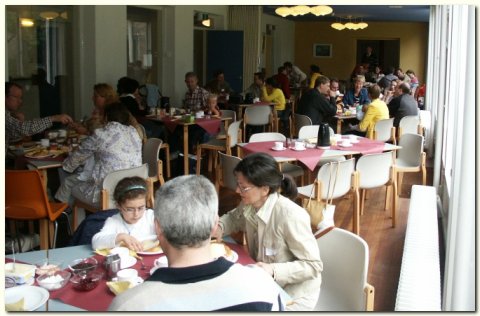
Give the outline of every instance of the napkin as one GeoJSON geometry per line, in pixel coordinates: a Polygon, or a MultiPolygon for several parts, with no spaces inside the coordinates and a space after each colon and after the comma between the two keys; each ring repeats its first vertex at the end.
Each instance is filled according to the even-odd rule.
{"type": "Polygon", "coordinates": [[[132,287],[132,284],[128,281],[119,281],[115,282],[106,282],[107,285],[110,290],[116,295],[118,295],[122,293],[132,287]]]}
{"type": "Polygon", "coordinates": [[[12,303],[5,304],[5,310],[8,311],[23,311],[25,310],[24,303],[24,298],[22,297],[19,301],[12,303]]]}

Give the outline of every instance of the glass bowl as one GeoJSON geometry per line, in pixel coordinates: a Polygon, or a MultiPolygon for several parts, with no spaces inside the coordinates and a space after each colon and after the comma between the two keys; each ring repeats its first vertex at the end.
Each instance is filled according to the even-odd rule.
{"type": "Polygon", "coordinates": [[[75,289],[81,291],[89,291],[93,289],[98,286],[98,285],[102,279],[104,274],[104,272],[100,271],[94,271],[84,275],[73,275],[70,279],[70,281],[75,289]]]}
{"type": "Polygon", "coordinates": [[[38,285],[50,291],[57,290],[63,288],[68,282],[72,274],[68,271],[60,270],[62,271],[57,271],[43,274],[38,277],[37,276],[37,281],[38,285]]]}
{"type": "Polygon", "coordinates": [[[62,267],[63,262],[59,261],[51,260],[45,258],[45,259],[35,262],[36,270],[36,274],[40,276],[49,273],[51,273],[62,270],[61,265],[62,267]]]}
{"type": "Polygon", "coordinates": [[[69,268],[75,276],[76,275],[80,275],[84,276],[89,273],[93,271],[97,268],[98,264],[98,262],[95,258],[91,257],[90,258],[76,259],[69,264],[69,268]]]}

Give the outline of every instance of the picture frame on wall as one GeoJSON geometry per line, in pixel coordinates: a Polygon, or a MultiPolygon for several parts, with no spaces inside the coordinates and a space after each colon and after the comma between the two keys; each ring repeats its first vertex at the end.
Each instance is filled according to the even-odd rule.
{"type": "Polygon", "coordinates": [[[331,58],[332,56],[332,44],[325,44],[315,43],[313,46],[313,56],[317,58],[331,58]]]}

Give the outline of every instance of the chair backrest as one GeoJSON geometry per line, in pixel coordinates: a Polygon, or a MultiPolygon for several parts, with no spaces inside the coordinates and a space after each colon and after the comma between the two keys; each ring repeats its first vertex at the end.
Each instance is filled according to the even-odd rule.
{"type": "Polygon", "coordinates": [[[399,142],[400,149],[397,150],[397,160],[401,160],[404,166],[415,167],[420,167],[422,160],[421,154],[423,151],[424,141],[424,137],[420,135],[416,134],[404,134],[401,138],[399,142]]]}
{"type": "Polygon", "coordinates": [[[43,218],[48,218],[51,220],[55,220],[51,216],[51,211],[47,195],[43,181],[38,170],[5,170],[5,217],[8,218],[22,220],[31,220],[43,218]]]}
{"type": "MultiPolygon", "coordinates": [[[[149,138],[142,148],[142,162],[148,164],[148,170],[149,168],[148,175],[150,177],[157,177],[158,173],[159,164],[158,164],[160,148],[161,148],[163,141],[158,138],[149,138]]],[[[161,179],[156,179],[159,180],[161,179]]]]}
{"type": "Polygon", "coordinates": [[[304,126],[312,125],[313,124],[311,120],[308,116],[296,113],[294,115],[295,130],[295,134],[298,135],[301,128],[304,126]]]}
{"type": "Polygon", "coordinates": [[[242,120],[238,120],[240,121],[236,121],[230,124],[228,128],[229,144],[226,144],[231,148],[235,147],[237,145],[238,141],[238,134],[242,120]]]}
{"type": "Polygon", "coordinates": [[[299,139],[303,139],[316,138],[318,135],[319,125],[307,125],[302,127],[301,127],[298,132],[298,137],[299,139]]]}
{"type": "Polygon", "coordinates": [[[418,132],[418,128],[420,121],[419,116],[417,115],[409,115],[411,116],[406,116],[401,119],[399,123],[399,132],[401,136],[408,133],[413,134],[417,134],[418,132]]]}
{"type": "Polygon", "coordinates": [[[271,107],[268,105],[255,105],[249,107],[245,109],[244,118],[244,123],[249,125],[260,126],[266,125],[270,124],[270,120],[272,112],[271,107]]]}
{"type": "Polygon", "coordinates": [[[369,260],[369,249],[367,243],[359,236],[340,228],[335,228],[316,240],[319,248],[323,264],[322,283],[320,295],[314,310],[321,311],[366,311],[366,295],[363,290],[367,284],[367,279],[369,260]]]}
{"type": "Polygon", "coordinates": [[[335,199],[344,195],[350,191],[352,187],[352,175],[354,171],[355,161],[356,159],[352,158],[344,161],[336,161],[327,163],[321,166],[317,176],[317,180],[322,184],[321,194],[320,198],[324,200],[332,197],[335,199]],[[327,188],[330,184],[330,190],[327,188]],[[338,167],[338,174],[337,171],[337,165],[338,167]],[[336,182],[334,181],[336,176],[336,182]],[[329,194],[327,197],[327,192],[329,194]]]}
{"type": "Polygon", "coordinates": [[[115,202],[113,198],[113,193],[116,186],[119,181],[124,178],[129,177],[137,176],[146,179],[148,178],[149,168],[147,163],[145,163],[138,167],[131,168],[114,171],[110,173],[104,178],[102,186],[107,193],[108,194],[107,201],[106,209],[115,208],[116,206],[115,202]]]}
{"type": "MultiPolygon", "coordinates": [[[[237,182],[234,175],[233,170],[241,160],[241,158],[234,156],[229,155],[219,152],[219,166],[220,178],[221,180],[219,184],[232,190],[235,191],[237,186],[237,182]]],[[[217,182],[219,179],[217,176],[217,182]]]]}
{"type": "Polygon", "coordinates": [[[378,140],[386,142],[392,138],[392,130],[394,122],[394,118],[389,118],[391,119],[386,119],[377,121],[374,128],[375,134],[375,139],[378,140]]]}
{"type": "MultiPolygon", "coordinates": [[[[222,108],[221,113],[221,118],[228,118],[232,119],[227,122],[227,127],[232,123],[236,121],[236,112],[232,110],[223,110],[222,108]]],[[[225,130],[225,126],[224,124],[220,124],[220,130],[219,135],[224,135],[226,134],[225,130]]]]}
{"type": "Polygon", "coordinates": [[[393,158],[394,152],[386,152],[382,153],[374,154],[369,154],[361,156],[358,160],[356,165],[356,169],[359,174],[359,188],[364,189],[375,188],[386,184],[390,180],[391,176],[391,168],[393,164],[393,158]]]}
{"type": "Polygon", "coordinates": [[[274,141],[285,141],[286,139],[285,135],[281,134],[282,133],[270,132],[263,132],[265,133],[260,133],[252,134],[250,137],[249,141],[250,143],[255,142],[274,141]]]}

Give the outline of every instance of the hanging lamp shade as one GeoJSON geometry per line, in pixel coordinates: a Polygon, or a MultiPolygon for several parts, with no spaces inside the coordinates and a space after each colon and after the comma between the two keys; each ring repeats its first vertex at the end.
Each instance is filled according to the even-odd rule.
{"type": "Polygon", "coordinates": [[[352,22],[350,21],[346,23],[345,22],[345,26],[347,29],[354,30],[355,26],[356,25],[352,22]]]}
{"type": "Polygon", "coordinates": [[[283,17],[285,17],[291,14],[291,12],[290,8],[283,6],[284,7],[280,7],[275,10],[275,13],[283,17]]]}
{"type": "Polygon", "coordinates": [[[334,23],[333,24],[332,22],[331,27],[337,30],[341,30],[345,29],[345,25],[341,23],[337,22],[334,23]]]}
{"type": "Polygon", "coordinates": [[[368,27],[368,24],[367,23],[362,21],[363,22],[358,23],[359,30],[360,29],[364,29],[368,27]]]}
{"type": "Polygon", "coordinates": [[[333,10],[330,6],[323,5],[319,5],[311,8],[310,7],[310,12],[315,15],[318,16],[322,16],[330,14],[334,11],[333,10]]]}
{"type": "Polygon", "coordinates": [[[308,13],[310,13],[310,7],[309,7],[305,5],[298,5],[294,7],[293,6],[292,11],[298,15],[304,15],[308,13]]]}
{"type": "Polygon", "coordinates": [[[44,11],[39,14],[41,18],[48,20],[52,20],[58,17],[59,15],[59,13],[52,11],[44,11]]]}

